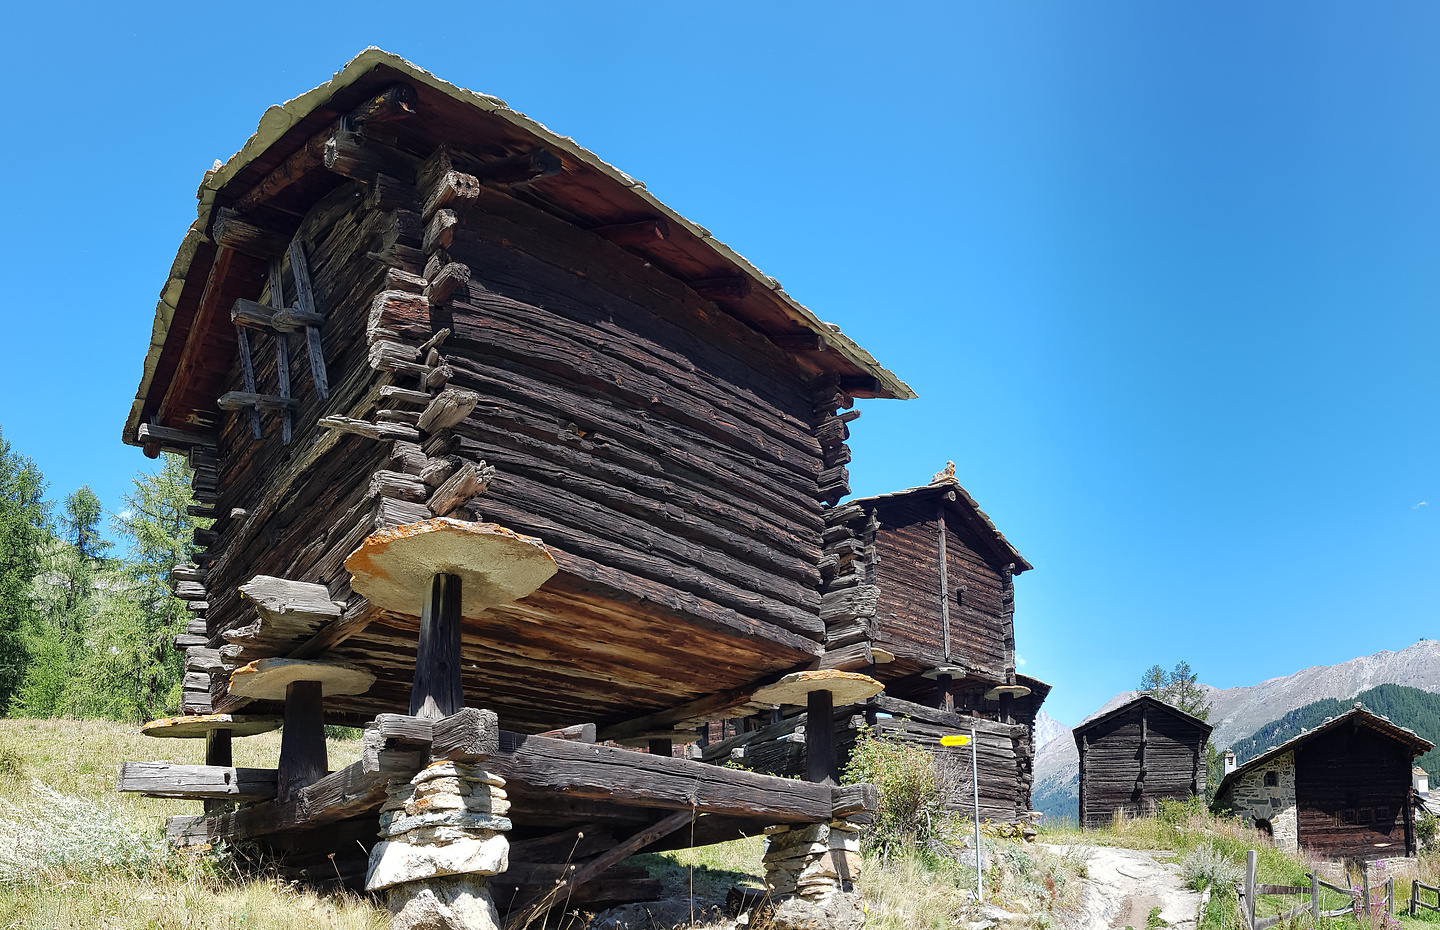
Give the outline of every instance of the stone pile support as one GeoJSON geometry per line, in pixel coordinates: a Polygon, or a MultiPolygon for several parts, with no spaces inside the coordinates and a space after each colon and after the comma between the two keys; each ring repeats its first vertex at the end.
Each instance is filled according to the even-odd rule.
{"type": "Polygon", "coordinates": [[[870,819],[866,814],[853,819],[841,818],[819,823],[770,827],[767,831],[764,860],[767,897],[761,908],[760,924],[772,930],[855,930],[863,925],[864,915],[857,885],[861,874],[860,832],[862,824],[855,821],[870,819]]]}
{"type": "Polygon", "coordinates": [[[392,930],[498,930],[501,925],[489,888],[489,878],[508,869],[510,820],[504,815],[510,810],[503,779],[476,765],[448,761],[433,763],[407,782],[389,786],[380,821],[382,839],[371,851],[366,891],[388,891],[392,930]]]}

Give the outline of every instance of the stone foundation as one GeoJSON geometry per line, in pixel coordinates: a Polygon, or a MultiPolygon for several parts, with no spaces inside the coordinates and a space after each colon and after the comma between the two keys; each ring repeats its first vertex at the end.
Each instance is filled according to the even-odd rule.
{"type": "Polygon", "coordinates": [[[863,925],[864,913],[856,886],[861,873],[860,828],[844,819],[826,823],[771,827],[767,832],[764,860],[768,898],[758,909],[763,918],[762,925],[775,930],[855,930],[863,925]]]}
{"type": "Polygon", "coordinates": [[[429,765],[406,784],[390,786],[380,820],[382,840],[371,851],[366,887],[370,892],[388,889],[392,930],[498,930],[500,922],[488,889],[488,877],[507,870],[509,846],[505,833],[511,828],[503,779],[476,766],[447,762],[429,765]]]}

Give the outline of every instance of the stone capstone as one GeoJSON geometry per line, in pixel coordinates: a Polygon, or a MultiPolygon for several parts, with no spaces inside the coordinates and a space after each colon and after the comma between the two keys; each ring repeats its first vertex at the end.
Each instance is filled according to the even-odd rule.
{"type": "Polygon", "coordinates": [[[442,845],[383,840],[371,850],[366,891],[376,891],[407,883],[443,876],[462,875],[488,876],[501,873],[508,868],[508,839],[502,834],[496,833],[488,837],[453,840],[442,845]]]}

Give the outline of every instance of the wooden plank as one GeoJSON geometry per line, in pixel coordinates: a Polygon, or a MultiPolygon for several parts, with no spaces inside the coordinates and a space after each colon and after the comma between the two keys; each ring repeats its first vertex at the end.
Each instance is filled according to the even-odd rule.
{"type": "MultiPolygon", "coordinates": [[[[316,301],[303,245],[298,236],[289,245],[289,256],[297,293],[296,302],[301,313],[321,317],[316,301]]],[[[329,398],[328,379],[318,327],[311,325],[306,327],[307,346],[311,365],[312,375],[318,396],[323,401],[329,398]]]]}
{"type": "Polygon", "coordinates": [[[818,822],[830,818],[833,802],[830,786],[723,768],[685,759],[656,757],[613,747],[501,732],[498,754],[486,764],[507,779],[532,790],[556,791],[568,797],[611,800],[615,803],[752,817],[769,817],[775,822],[818,822]]]}
{"type": "MultiPolygon", "coordinates": [[[[247,394],[254,395],[256,391],[256,383],[254,374],[248,334],[243,327],[236,326],[236,334],[242,370],[244,387],[247,394]]],[[[260,440],[263,436],[259,410],[258,406],[251,405],[249,409],[249,417],[251,425],[253,439],[260,440]]]]}
{"type": "Polygon", "coordinates": [[[476,763],[488,759],[500,751],[501,732],[499,728],[497,716],[491,711],[472,708],[463,708],[458,711],[434,722],[430,748],[431,758],[438,761],[444,760],[476,763]]]}
{"type": "Polygon", "coordinates": [[[244,800],[273,798],[277,791],[278,772],[274,769],[242,768],[216,764],[202,765],[185,765],[168,762],[124,762],[121,768],[117,783],[117,791],[138,793],[152,797],[187,799],[217,799],[244,800]]]}

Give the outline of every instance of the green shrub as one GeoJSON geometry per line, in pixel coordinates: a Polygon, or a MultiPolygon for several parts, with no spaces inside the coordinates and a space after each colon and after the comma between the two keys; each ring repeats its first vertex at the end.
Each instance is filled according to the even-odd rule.
{"type": "Polygon", "coordinates": [[[1424,809],[1416,820],[1415,827],[1415,833],[1420,845],[1428,848],[1435,840],[1440,822],[1435,815],[1424,809]]]}
{"type": "Polygon", "coordinates": [[[896,739],[876,737],[866,729],[857,741],[843,779],[846,784],[874,783],[879,791],[880,808],[875,825],[865,834],[872,844],[884,849],[898,842],[925,844],[936,832],[947,817],[943,807],[943,794],[933,755],[921,747],[896,739]]]}

